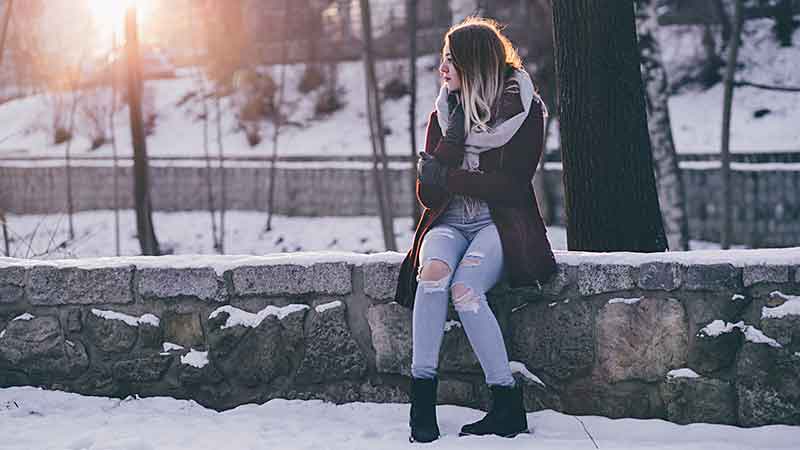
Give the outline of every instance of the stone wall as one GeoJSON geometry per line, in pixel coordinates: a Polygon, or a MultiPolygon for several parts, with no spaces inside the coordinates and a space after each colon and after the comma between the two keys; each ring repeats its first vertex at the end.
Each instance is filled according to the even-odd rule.
{"type": "MultiPolygon", "coordinates": [[[[731,181],[734,192],[732,243],[756,248],[800,245],[800,197],[794,194],[800,191],[800,163],[770,164],[734,163],[731,181]]],[[[371,173],[367,162],[335,163],[284,163],[276,170],[275,213],[293,216],[353,216],[376,215],[378,207],[371,173]]],[[[39,167],[0,166],[0,209],[19,214],[59,213],[66,211],[66,171],[63,166],[39,167]]],[[[721,180],[717,163],[705,161],[685,161],[682,172],[686,188],[691,239],[718,241],[721,227],[721,180]]],[[[153,208],[163,211],[201,210],[207,208],[206,171],[204,166],[157,164],[151,167],[153,208]]],[[[268,170],[265,163],[240,163],[226,168],[226,192],[228,209],[267,211],[268,170]]],[[[74,209],[78,210],[113,209],[112,168],[102,165],[87,165],[73,168],[74,209]]],[[[389,172],[393,195],[395,217],[410,217],[412,196],[408,164],[395,162],[389,172]]],[[[552,225],[565,225],[564,200],[560,164],[548,164],[549,170],[539,175],[545,177],[553,210],[552,225]]],[[[133,208],[131,167],[121,167],[119,171],[120,208],[133,208]]],[[[219,207],[221,170],[216,166],[212,170],[214,204],[219,207]]]]}
{"type": "MultiPolygon", "coordinates": [[[[160,395],[194,399],[218,410],[277,397],[334,401],[407,402],[411,344],[411,312],[391,301],[401,255],[388,253],[375,255],[323,254],[253,257],[145,257],[49,262],[0,258],[0,386],[31,385],[103,396],[160,395]]],[[[662,254],[593,254],[558,253],[559,273],[541,288],[511,289],[501,284],[487,295],[503,330],[514,371],[523,387],[527,410],[550,408],[573,414],[594,414],[612,417],[663,418],[680,423],[709,422],[749,426],[779,423],[800,425],[800,249],[662,254]]],[[[479,366],[456,315],[451,309],[441,353],[439,403],[486,407],[488,395],[479,366]]]]}

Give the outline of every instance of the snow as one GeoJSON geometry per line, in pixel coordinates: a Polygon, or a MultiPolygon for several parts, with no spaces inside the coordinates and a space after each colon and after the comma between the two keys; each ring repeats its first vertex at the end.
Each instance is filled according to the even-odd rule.
{"type": "Polygon", "coordinates": [[[160,321],[158,317],[152,314],[144,314],[139,317],[137,317],[126,314],[108,310],[103,310],[92,308],[91,311],[93,315],[109,320],[120,320],[131,326],[138,326],[141,324],[148,324],[158,328],[160,321]]]}
{"type": "MultiPolygon", "coordinates": [[[[317,117],[314,112],[315,93],[305,94],[298,91],[296,82],[289,82],[285,92],[287,103],[296,105],[288,112],[289,126],[283,126],[277,153],[282,156],[371,156],[369,129],[367,125],[363,61],[346,61],[339,64],[338,81],[345,107],[327,116],[317,117]]],[[[731,125],[731,152],[798,151],[800,112],[800,93],[777,92],[738,86],[734,92],[731,125]],[[768,107],[771,113],[756,119],[753,112],[768,107]]],[[[150,156],[202,156],[204,152],[200,101],[194,98],[179,106],[181,99],[197,91],[198,81],[192,74],[197,70],[181,71],[177,79],[149,80],[145,83],[145,111],[156,113],[155,130],[147,142],[150,156]]],[[[5,124],[0,139],[0,157],[63,156],[65,144],[52,145],[50,128],[54,113],[53,100],[59,94],[38,94],[0,104],[0,123],[5,124]]],[[[719,148],[723,92],[722,82],[707,90],[688,89],[670,97],[669,107],[676,149],[679,153],[717,152],[719,148]]],[[[800,29],[794,33],[795,46],[780,48],[772,36],[772,20],[749,20],[745,25],[738,78],[760,83],[791,86],[800,86],[800,75],[796,70],[800,55],[800,29]]],[[[261,143],[251,148],[236,119],[238,110],[232,97],[222,98],[222,139],[226,156],[268,156],[271,152],[272,125],[266,121],[260,125],[261,143]]],[[[680,67],[693,64],[702,48],[700,27],[662,27],[659,35],[669,76],[673,77],[680,67]]],[[[432,110],[439,83],[437,72],[438,53],[419,57],[417,72],[418,79],[416,141],[421,144],[428,113],[432,110]]],[[[383,101],[383,115],[386,125],[392,132],[386,136],[387,154],[408,156],[410,144],[407,113],[410,98],[406,96],[400,99],[383,101]]],[[[92,151],[86,127],[80,121],[71,150],[74,156],[111,157],[110,143],[92,151]]],[[[131,157],[131,141],[127,110],[124,106],[115,116],[116,135],[120,156],[131,157]]],[[[382,84],[401,73],[405,77],[406,58],[377,60],[375,69],[382,84]]],[[[85,98],[110,103],[109,89],[83,92],[85,98]]],[[[472,2],[465,1],[453,7],[455,20],[475,10],[472,2]]],[[[305,68],[304,64],[286,65],[288,81],[300,79],[305,68]]],[[[547,148],[558,148],[558,125],[554,119],[547,148]]],[[[216,156],[216,131],[213,112],[209,126],[212,154],[216,156]]],[[[260,70],[276,75],[282,66],[275,65],[260,70]]],[[[71,96],[63,95],[66,104],[71,105],[71,96]]]]}
{"type": "Polygon", "coordinates": [[[185,355],[182,355],[180,359],[182,364],[189,365],[198,368],[202,368],[206,366],[209,362],[208,355],[208,351],[199,351],[192,349],[185,355]]]}
{"type": "Polygon", "coordinates": [[[788,295],[784,294],[779,291],[774,291],[769,295],[772,297],[776,297],[785,300],[784,304],[774,307],[768,307],[766,306],[762,307],[762,319],[773,318],[781,318],[790,315],[800,315],[800,296],[788,295]]]}
{"type": "Polygon", "coordinates": [[[462,324],[458,321],[450,320],[451,321],[446,321],[444,327],[444,331],[447,332],[454,328],[462,328],[462,324]]]}
{"type": "Polygon", "coordinates": [[[3,338],[4,337],[6,333],[6,329],[2,329],[4,330],[0,331],[0,338],[3,338]]]}
{"type": "Polygon", "coordinates": [[[715,337],[725,333],[732,332],[735,328],[742,331],[746,340],[753,343],[760,344],[766,344],[775,348],[780,348],[783,346],[772,338],[766,335],[760,330],[754,326],[745,324],[742,320],[736,323],[731,323],[716,319],[698,331],[709,337],[715,337]]]}
{"type": "Polygon", "coordinates": [[[29,313],[24,313],[12,319],[12,321],[22,320],[23,321],[27,321],[32,319],[36,317],[35,316],[29,313]]]}
{"type": "Polygon", "coordinates": [[[701,376],[689,368],[682,368],[670,370],[667,374],[667,379],[674,378],[698,378],[701,376]]]}
{"type": "Polygon", "coordinates": [[[261,322],[269,316],[276,316],[279,320],[284,318],[290,314],[297,311],[301,311],[309,308],[308,305],[298,304],[292,304],[282,307],[278,307],[273,305],[269,305],[261,310],[257,313],[251,313],[230,305],[222,306],[216,309],[209,315],[209,319],[212,319],[224,312],[230,314],[225,324],[222,325],[221,329],[229,328],[235,326],[242,326],[254,328],[259,326],[261,322]]]}
{"type": "Polygon", "coordinates": [[[338,300],[326,303],[316,306],[315,309],[317,313],[322,313],[328,310],[344,306],[342,302],[338,300]]]}
{"type": "Polygon", "coordinates": [[[524,363],[517,361],[510,361],[509,363],[512,373],[519,373],[528,379],[544,387],[546,386],[543,381],[537,376],[528,370],[524,363]]]}
{"type": "Polygon", "coordinates": [[[163,352],[168,352],[173,351],[182,350],[185,348],[182,346],[169,342],[164,342],[163,345],[163,352]]]}
{"type": "MultiPolygon", "coordinates": [[[[20,258],[35,258],[37,261],[15,260],[15,264],[91,268],[101,266],[123,266],[131,264],[141,267],[212,267],[221,275],[227,269],[240,265],[297,264],[307,266],[318,262],[345,261],[354,265],[375,262],[399,263],[414,239],[411,218],[395,218],[394,227],[399,253],[385,252],[379,219],[375,217],[299,217],[273,216],[273,230],[268,232],[263,231],[266,214],[258,211],[227,211],[226,216],[226,257],[216,256],[210,234],[211,226],[208,212],[155,212],[153,216],[157,236],[163,250],[172,251],[172,255],[157,257],[129,257],[141,253],[136,237],[135,214],[131,209],[120,212],[120,253],[124,258],[107,259],[115,255],[113,211],[102,210],[81,212],[74,215],[76,238],[69,241],[65,215],[7,215],[11,255],[20,258]]],[[[800,261],[800,255],[790,249],[774,249],[769,253],[754,253],[752,260],[800,261]],[[754,258],[760,255],[770,255],[769,258],[754,258]],[[779,257],[784,250],[787,254],[779,257]]],[[[553,249],[567,249],[566,229],[552,225],[546,230],[553,249]]],[[[721,252],[713,258],[718,262],[736,260],[740,255],[721,252]]],[[[692,241],[692,248],[719,247],[712,243],[692,241]]],[[[620,254],[593,254],[610,262],[620,254]]],[[[678,252],[664,253],[660,258],[674,258],[678,252]]],[[[13,263],[8,259],[0,259],[0,266],[13,263]]],[[[713,255],[688,252],[703,258],[713,255]]]]}
{"type": "Polygon", "coordinates": [[[743,322],[731,323],[726,322],[718,319],[713,321],[698,331],[706,336],[715,337],[721,335],[721,334],[730,332],[734,330],[743,326],[744,324],[743,322]]]}
{"type": "Polygon", "coordinates": [[[744,300],[745,298],[745,296],[740,294],[734,294],[731,299],[733,301],[744,300]]]}
{"type": "MultiPolygon", "coordinates": [[[[261,405],[250,404],[220,412],[205,408],[192,401],[162,397],[117,399],[43,390],[31,387],[0,388],[0,424],[4,450],[146,450],[289,449],[293,450],[314,449],[340,450],[375,449],[393,450],[415,448],[408,443],[408,404],[349,403],[337,405],[316,400],[307,401],[275,399],[261,405]]],[[[800,427],[780,425],[749,428],[707,424],[678,425],[661,420],[617,419],[581,415],[580,419],[603,450],[741,450],[768,447],[773,450],[795,449],[800,438],[800,427]]],[[[547,410],[527,414],[528,422],[533,432],[510,439],[495,437],[457,437],[461,425],[483,418],[484,412],[462,407],[445,405],[437,408],[442,438],[430,447],[445,450],[497,449],[556,450],[595,448],[576,417],[547,410]]]]}
{"type": "Polygon", "coordinates": [[[623,304],[632,305],[637,303],[642,300],[643,297],[638,297],[636,298],[615,298],[611,299],[606,303],[610,304],[623,303],[623,304]]]}
{"type": "Polygon", "coordinates": [[[780,348],[783,346],[774,339],[767,336],[760,330],[751,325],[746,325],[743,329],[746,340],[753,343],[762,344],[766,344],[772,347],[776,348],[780,348]]]}

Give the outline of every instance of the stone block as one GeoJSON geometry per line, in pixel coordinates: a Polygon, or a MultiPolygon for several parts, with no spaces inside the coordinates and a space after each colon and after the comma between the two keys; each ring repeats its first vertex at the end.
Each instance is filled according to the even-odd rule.
{"type": "Polygon", "coordinates": [[[759,283],[785,283],[789,282],[789,266],[769,265],[756,265],[754,266],[745,266],[742,270],[743,283],[745,287],[749,287],[759,283]]]}
{"type": "Polygon", "coordinates": [[[651,382],[661,380],[670,369],[685,366],[688,347],[688,331],[686,325],[686,314],[680,302],[674,299],[643,298],[633,303],[618,302],[605,304],[599,312],[597,319],[597,347],[599,364],[605,379],[612,383],[636,380],[651,382]]]}
{"type": "Polygon", "coordinates": [[[26,289],[29,302],[34,305],[52,306],[68,304],[119,304],[130,303],[134,300],[131,287],[134,270],[134,265],[115,267],[106,267],[87,269],[70,267],[66,268],[59,268],[51,266],[35,266],[30,269],[28,282],[26,289]]]}
{"type": "Polygon", "coordinates": [[[24,297],[25,275],[25,268],[11,266],[0,268],[0,304],[9,304],[21,302],[24,297]]]}
{"type": "Polygon", "coordinates": [[[734,291],[742,288],[741,275],[741,269],[737,268],[730,264],[714,264],[704,265],[694,264],[687,267],[684,282],[684,288],[693,291],[702,291],[700,290],[715,291],[721,290],[734,291]]]}
{"type": "Polygon", "coordinates": [[[304,384],[325,382],[338,380],[357,379],[364,375],[367,368],[366,357],[352,336],[346,321],[346,307],[344,303],[338,302],[334,302],[324,305],[320,305],[311,310],[305,341],[305,352],[297,371],[295,378],[298,382],[304,384]]]}
{"type": "Polygon", "coordinates": [[[659,387],[665,405],[668,420],[681,424],[698,423],[696,422],[736,425],[737,423],[736,387],[728,381],[703,377],[693,378],[667,378],[659,387]]]}
{"type": "Polygon", "coordinates": [[[376,353],[376,368],[379,373],[393,373],[411,376],[411,360],[412,342],[411,335],[412,327],[411,310],[393,302],[371,306],[367,311],[367,319],[371,330],[372,344],[376,353]]]}
{"type": "Polygon", "coordinates": [[[27,320],[13,320],[7,324],[0,342],[0,371],[6,370],[22,372],[30,376],[32,380],[38,383],[45,383],[77,377],[87,369],[89,364],[87,352],[81,342],[65,340],[58,318],[48,316],[37,316],[27,320]]]}
{"type": "Polygon", "coordinates": [[[114,379],[123,382],[143,383],[148,382],[155,382],[161,380],[172,363],[173,356],[169,355],[156,355],[122,360],[112,364],[112,371],[114,379]]]}
{"type": "Polygon", "coordinates": [[[593,367],[595,355],[594,319],[590,303],[579,298],[564,302],[550,303],[533,303],[512,313],[510,318],[511,340],[509,346],[512,360],[523,362],[529,370],[560,379],[566,379],[589,372],[593,367]]]}
{"type": "Polygon", "coordinates": [[[580,294],[585,296],[611,292],[623,291],[632,289],[636,287],[636,274],[637,268],[629,265],[607,264],[584,263],[579,265],[578,270],[578,286],[580,294]]]}
{"type": "Polygon", "coordinates": [[[236,267],[228,272],[233,288],[234,294],[238,296],[259,295],[264,296],[299,295],[313,293],[336,295],[346,295],[352,291],[351,267],[344,262],[338,263],[319,263],[308,266],[290,264],[236,267]]]}
{"type": "Polygon", "coordinates": [[[85,317],[86,324],[91,341],[97,348],[104,352],[111,353],[121,353],[130,351],[136,343],[139,332],[137,326],[131,325],[121,320],[111,319],[101,317],[89,311],[85,317]]]}
{"type": "Polygon", "coordinates": [[[226,300],[224,284],[212,268],[143,268],[138,270],[136,276],[138,293],[145,298],[158,298],[165,299],[183,297],[195,298],[204,301],[220,302],[226,300]]]}
{"type": "Polygon", "coordinates": [[[400,270],[400,264],[391,264],[383,262],[363,264],[362,268],[365,294],[371,298],[377,300],[390,300],[394,298],[395,292],[400,270]]]}
{"type": "Polygon", "coordinates": [[[163,315],[161,322],[164,329],[164,341],[171,342],[180,345],[186,348],[201,346],[205,343],[205,339],[200,314],[195,312],[185,313],[168,312],[163,315]]]}
{"type": "Polygon", "coordinates": [[[639,269],[639,275],[638,284],[640,288],[647,290],[671,291],[680,288],[682,281],[682,268],[678,263],[650,262],[641,265],[639,269]]]}

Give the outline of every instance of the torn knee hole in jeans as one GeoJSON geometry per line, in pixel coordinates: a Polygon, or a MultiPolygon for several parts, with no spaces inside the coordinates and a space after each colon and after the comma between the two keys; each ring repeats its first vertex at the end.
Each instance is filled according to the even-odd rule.
{"type": "Polygon", "coordinates": [[[484,254],[479,252],[470,252],[464,256],[460,264],[461,267],[472,267],[479,266],[484,258],[484,254]]]}
{"type": "Polygon", "coordinates": [[[444,292],[451,273],[450,267],[445,261],[435,258],[430,258],[419,266],[416,278],[417,282],[423,287],[423,293],[444,292]],[[429,268],[430,264],[434,264],[429,268]]]}
{"type": "Polygon", "coordinates": [[[468,311],[476,313],[480,310],[481,301],[485,298],[482,294],[475,294],[474,290],[462,283],[458,283],[451,288],[453,304],[457,312],[464,312],[468,311]]]}

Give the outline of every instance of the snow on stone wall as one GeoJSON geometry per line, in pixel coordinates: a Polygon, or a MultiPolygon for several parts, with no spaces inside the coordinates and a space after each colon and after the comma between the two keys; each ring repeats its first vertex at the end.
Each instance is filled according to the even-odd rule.
{"type": "MultiPolygon", "coordinates": [[[[31,385],[95,395],[164,395],[192,399],[220,410],[272,398],[321,399],[333,401],[407,402],[411,355],[411,312],[392,301],[401,255],[396,253],[372,255],[320,253],[258,257],[186,256],[115,258],[63,261],[37,261],[0,258],[0,386],[31,385]]],[[[795,306],[800,290],[800,248],[775,250],[708,251],[653,254],[558,252],[559,272],[540,289],[499,286],[487,294],[504,332],[515,375],[523,386],[527,410],[550,408],[574,414],[667,419],[678,423],[705,422],[746,425],[800,424],[800,313],[795,306]]],[[[442,348],[439,402],[486,408],[488,396],[482,373],[455,312],[451,310],[442,348]]]]}

